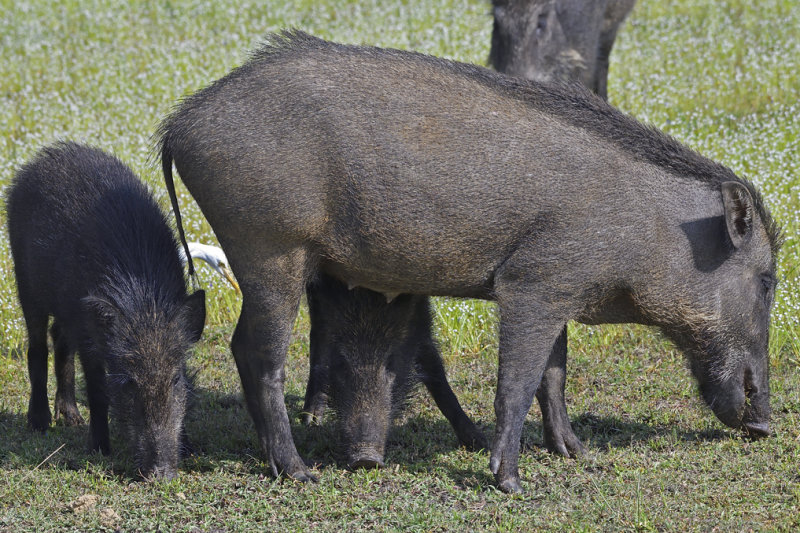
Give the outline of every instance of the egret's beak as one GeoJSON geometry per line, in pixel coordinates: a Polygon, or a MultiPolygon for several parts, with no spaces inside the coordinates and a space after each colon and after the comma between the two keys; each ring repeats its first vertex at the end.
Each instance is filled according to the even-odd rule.
{"type": "Polygon", "coordinates": [[[219,265],[219,270],[220,274],[226,278],[227,280],[233,287],[237,293],[237,294],[241,294],[241,291],[239,285],[230,269],[225,263],[219,265]]]}

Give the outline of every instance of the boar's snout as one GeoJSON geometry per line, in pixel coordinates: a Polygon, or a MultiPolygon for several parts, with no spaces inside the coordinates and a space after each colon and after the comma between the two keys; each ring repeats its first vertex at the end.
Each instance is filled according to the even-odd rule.
{"type": "Polygon", "coordinates": [[[355,452],[350,452],[348,459],[348,467],[353,470],[360,469],[367,469],[382,468],[384,465],[382,454],[377,450],[373,448],[365,448],[355,452]]]}
{"type": "Polygon", "coordinates": [[[142,470],[141,474],[143,479],[148,482],[157,481],[167,481],[175,479],[177,476],[177,469],[170,465],[165,464],[152,467],[149,471],[142,470]]]}
{"type": "Polygon", "coordinates": [[[144,461],[139,469],[140,474],[144,480],[149,482],[158,480],[165,481],[171,480],[177,478],[177,457],[164,457],[151,461],[144,461]]]}
{"type": "Polygon", "coordinates": [[[718,383],[701,385],[701,392],[704,399],[721,422],[733,428],[742,430],[749,436],[755,438],[765,437],[770,435],[769,421],[770,415],[768,382],[765,377],[755,376],[752,367],[747,366],[740,377],[718,383]]]}
{"type": "Polygon", "coordinates": [[[751,438],[760,438],[770,436],[771,432],[769,426],[770,411],[769,400],[769,392],[768,385],[764,379],[760,380],[755,377],[752,369],[748,368],[745,372],[744,381],[745,392],[747,399],[744,408],[744,413],[742,419],[742,428],[751,438]]]}
{"type": "Polygon", "coordinates": [[[378,440],[378,435],[371,443],[364,441],[348,443],[347,457],[348,467],[353,470],[362,468],[366,469],[381,468],[384,466],[383,458],[384,452],[384,444],[382,440],[378,440]]]}
{"type": "Polygon", "coordinates": [[[771,433],[768,422],[744,422],[743,428],[748,436],[755,438],[761,438],[766,437],[771,435],[771,433]]]}
{"type": "Polygon", "coordinates": [[[165,453],[152,453],[147,457],[140,460],[139,472],[143,479],[148,482],[160,480],[165,481],[171,480],[177,478],[177,470],[178,458],[177,454],[168,451],[165,453]]]}
{"type": "Polygon", "coordinates": [[[166,480],[171,480],[177,477],[177,470],[179,459],[178,429],[176,433],[160,431],[148,436],[142,436],[137,443],[136,459],[139,473],[145,481],[166,480]]]}
{"type": "Polygon", "coordinates": [[[385,466],[383,460],[386,439],[388,431],[388,421],[383,418],[363,414],[356,417],[345,435],[346,454],[348,465],[351,469],[364,468],[377,468],[385,466]]]}

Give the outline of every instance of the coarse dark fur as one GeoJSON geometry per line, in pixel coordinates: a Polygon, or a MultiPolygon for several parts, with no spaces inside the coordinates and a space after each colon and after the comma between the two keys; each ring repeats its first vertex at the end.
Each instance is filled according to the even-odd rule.
{"type": "Polygon", "coordinates": [[[447,380],[443,363],[431,331],[432,318],[427,297],[416,295],[401,295],[389,302],[384,295],[362,288],[349,289],[337,280],[322,273],[309,286],[307,292],[311,322],[310,353],[310,377],[304,407],[304,422],[320,421],[328,400],[337,413],[344,451],[348,465],[352,468],[382,466],[385,447],[392,421],[401,411],[410,390],[417,382],[423,382],[442,412],[451,424],[461,444],[470,449],[487,448],[487,442],[483,435],[463,411],[447,380]]]}
{"type": "Polygon", "coordinates": [[[188,346],[199,339],[206,314],[202,290],[188,297],[175,237],[147,187],[119,160],[99,150],[67,141],[44,148],[16,173],[8,193],[7,204],[9,234],[20,301],[29,335],[28,363],[32,390],[27,420],[34,429],[44,431],[52,421],[47,398],[47,323],[52,315],[57,385],[56,416],[63,415],[67,424],[83,423],[74,399],[74,352],[78,351],[86,379],[90,416],[90,448],[109,454],[108,409],[124,431],[139,470],[144,477],[174,477],[183,435],[183,420],[188,389],[185,368],[188,346]]]}
{"type": "Polygon", "coordinates": [[[565,325],[571,318],[585,323],[634,322],[657,326],[685,350],[705,400],[722,422],[757,435],[769,433],[768,328],[780,234],[753,185],[654,129],[637,123],[578,85],[543,84],[507,77],[482,68],[408,52],[328,43],[297,31],[275,36],[245,64],[185,100],[160,126],[162,164],[169,187],[173,163],[219,238],[243,291],[243,310],[231,344],[251,414],[273,472],[311,479],[292,442],[283,396],[283,367],[293,319],[305,285],[321,271],[351,286],[364,287],[391,297],[404,293],[484,298],[497,301],[501,313],[496,427],[490,466],[502,490],[520,490],[517,463],[522,424],[536,392],[542,405],[546,442],[564,454],[580,447],[571,428],[563,399],[566,358],[565,325]]]}
{"type": "Polygon", "coordinates": [[[635,0],[492,0],[493,27],[489,63],[500,72],[542,82],[574,80],[580,82],[604,99],[607,99],[607,81],[610,55],[619,27],[633,7],[635,0]]]}

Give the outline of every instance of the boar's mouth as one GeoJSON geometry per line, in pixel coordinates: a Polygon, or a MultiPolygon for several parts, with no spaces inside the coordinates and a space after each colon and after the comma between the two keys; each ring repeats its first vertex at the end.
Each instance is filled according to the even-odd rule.
{"type": "Polygon", "coordinates": [[[154,466],[144,469],[140,469],[140,474],[143,480],[147,482],[162,481],[169,481],[175,479],[177,476],[177,469],[169,465],[157,465],[159,466],[154,466]]]}
{"type": "Polygon", "coordinates": [[[768,422],[745,422],[742,429],[744,430],[749,437],[756,439],[767,437],[771,435],[771,431],[768,422]]]}
{"type": "Polygon", "coordinates": [[[382,468],[384,465],[382,447],[376,444],[361,443],[349,446],[347,454],[348,460],[348,467],[353,470],[360,469],[367,469],[382,468]]]}
{"type": "Polygon", "coordinates": [[[348,466],[351,470],[362,469],[370,469],[383,468],[384,466],[383,458],[378,453],[373,451],[374,452],[369,452],[355,456],[351,456],[348,462],[348,466]]]}
{"type": "Polygon", "coordinates": [[[762,390],[755,384],[750,371],[746,370],[741,378],[734,378],[721,383],[701,384],[701,393],[705,401],[720,421],[732,428],[742,430],[748,437],[755,438],[767,437],[771,434],[769,423],[769,407],[768,392],[762,390]]]}
{"type": "Polygon", "coordinates": [[[136,444],[136,451],[135,458],[139,473],[143,480],[149,482],[161,480],[168,481],[176,478],[179,459],[179,443],[163,442],[164,436],[159,439],[139,438],[136,444]]]}
{"type": "Polygon", "coordinates": [[[756,385],[751,368],[746,368],[744,374],[744,386],[746,398],[742,420],[742,428],[749,437],[754,438],[759,438],[766,437],[771,435],[769,424],[770,411],[768,390],[762,390],[756,385]]]}
{"type": "Polygon", "coordinates": [[[713,332],[706,329],[684,325],[676,328],[664,328],[665,332],[686,354],[692,374],[697,379],[700,393],[706,403],[720,421],[731,428],[742,430],[748,437],[755,438],[767,437],[771,434],[769,424],[770,415],[768,366],[759,371],[760,361],[767,361],[765,346],[763,351],[744,348],[731,348],[729,340],[719,338],[713,332]]]}

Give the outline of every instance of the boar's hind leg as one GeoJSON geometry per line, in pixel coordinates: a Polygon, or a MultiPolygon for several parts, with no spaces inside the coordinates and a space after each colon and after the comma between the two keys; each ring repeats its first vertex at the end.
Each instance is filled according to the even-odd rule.
{"type": "Polygon", "coordinates": [[[567,457],[581,455],[584,451],[583,446],[573,431],[567,413],[564,392],[566,376],[567,331],[565,326],[555,343],[540,384],[536,394],[542,413],[544,441],[546,447],[551,451],[567,457]]]}
{"type": "Polygon", "coordinates": [[[309,343],[309,376],[306,390],[302,416],[302,421],[305,425],[320,424],[322,420],[328,397],[327,393],[329,372],[326,336],[328,326],[325,317],[325,313],[319,301],[315,296],[312,284],[307,287],[307,300],[311,325],[309,343]]]}
{"type": "Polygon", "coordinates": [[[488,444],[484,435],[464,412],[455,394],[449,384],[440,354],[432,337],[430,309],[426,298],[421,298],[425,305],[420,305],[414,317],[416,322],[414,333],[420,343],[416,358],[416,362],[421,371],[423,383],[433,398],[441,411],[449,421],[462,445],[471,450],[488,449],[488,444]]]}
{"type": "Polygon", "coordinates": [[[494,440],[491,451],[490,468],[494,474],[499,488],[506,492],[521,492],[518,468],[520,442],[524,420],[530,408],[555,343],[566,323],[566,319],[560,319],[549,312],[547,306],[536,304],[535,297],[526,298],[512,287],[496,290],[501,318],[499,348],[498,383],[494,405],[497,419],[494,440]]]}
{"type": "MultiPolygon", "coordinates": [[[[284,376],[284,364],[290,340],[293,321],[296,315],[304,284],[296,279],[304,262],[300,261],[297,270],[286,269],[283,273],[274,268],[269,272],[247,273],[243,277],[237,272],[243,296],[242,311],[233,336],[231,347],[236,362],[248,408],[254,422],[262,450],[276,477],[282,473],[300,481],[316,481],[297,452],[292,436],[283,394],[284,376]]],[[[284,263],[292,263],[292,260],[274,260],[270,262],[274,266],[284,263]]]]}
{"type": "Polygon", "coordinates": [[[41,315],[26,310],[23,305],[24,313],[29,340],[27,358],[31,392],[27,416],[28,424],[35,430],[44,431],[50,426],[51,418],[47,395],[47,360],[48,356],[47,337],[47,314],[41,315]]]}
{"type": "Polygon", "coordinates": [[[75,397],[75,380],[74,351],[68,344],[59,325],[55,320],[50,330],[54,346],[54,362],[57,385],[55,400],[55,419],[63,418],[64,425],[71,426],[83,424],[84,421],[77,408],[75,397]]]}

